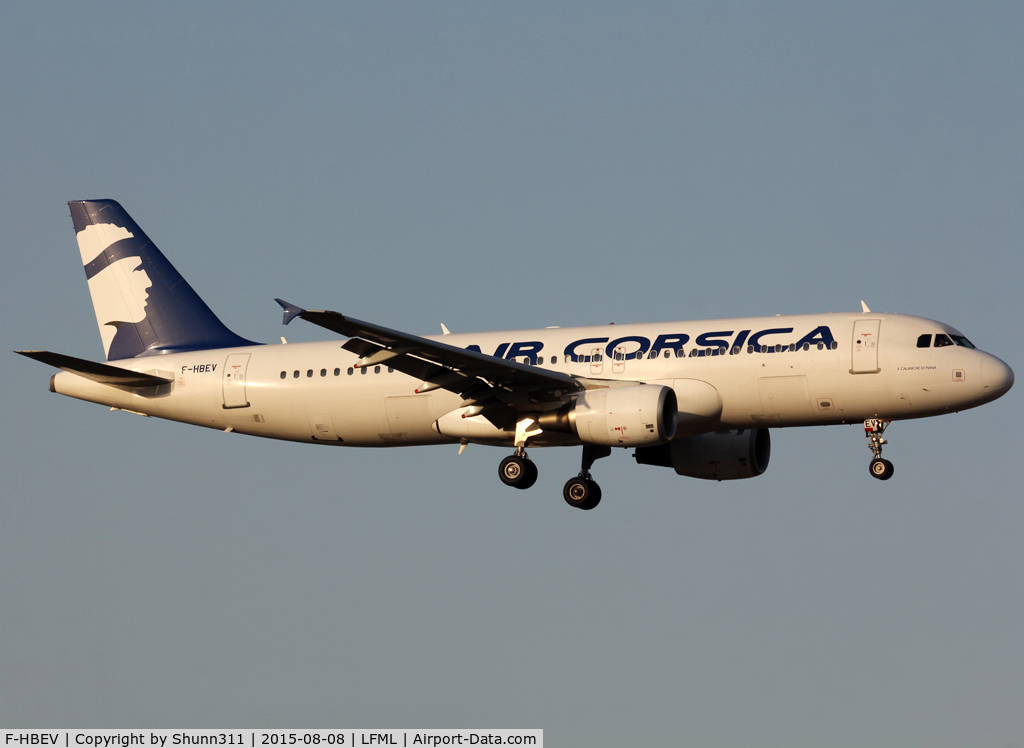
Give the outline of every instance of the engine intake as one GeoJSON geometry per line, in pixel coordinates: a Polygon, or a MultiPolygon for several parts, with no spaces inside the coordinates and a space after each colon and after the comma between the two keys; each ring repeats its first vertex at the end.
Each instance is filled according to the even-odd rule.
{"type": "Polygon", "coordinates": [[[667,444],[637,448],[634,457],[639,464],[655,465],[673,468],[677,474],[709,480],[733,480],[759,476],[766,471],[770,457],[770,435],[767,429],[745,429],[721,433],[710,433],[677,439],[667,444]]]}

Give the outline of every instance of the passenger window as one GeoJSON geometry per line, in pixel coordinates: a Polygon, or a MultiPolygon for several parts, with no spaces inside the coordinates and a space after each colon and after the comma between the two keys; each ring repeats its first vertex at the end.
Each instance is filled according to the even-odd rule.
{"type": "Polygon", "coordinates": [[[355,370],[351,367],[350,366],[347,370],[347,374],[349,375],[353,375],[354,371],[355,370]]]}
{"type": "Polygon", "coordinates": [[[336,376],[336,377],[340,375],[340,368],[335,368],[334,371],[334,376],[336,376]]]}
{"type": "Polygon", "coordinates": [[[934,348],[943,347],[954,345],[950,339],[947,335],[943,334],[935,334],[934,348]]]}
{"type": "Polygon", "coordinates": [[[805,342],[802,347],[802,350],[806,352],[807,350],[808,352],[810,347],[809,343],[807,343],[805,342]]]}
{"type": "Polygon", "coordinates": [[[360,370],[362,375],[366,375],[368,372],[368,368],[365,366],[364,366],[360,368],[360,370]]]}
{"type": "Polygon", "coordinates": [[[297,370],[295,370],[293,374],[294,379],[295,378],[297,378],[300,376],[300,372],[297,370]]]}
{"type": "Polygon", "coordinates": [[[375,366],[374,371],[375,374],[379,374],[381,371],[381,367],[379,366],[375,366]]]}
{"type": "Polygon", "coordinates": [[[564,359],[564,363],[569,364],[567,363],[571,363],[571,356],[569,355],[565,355],[564,359]]]}
{"type": "Polygon", "coordinates": [[[311,369],[309,370],[307,370],[307,377],[310,378],[313,376],[313,370],[311,369]]]}
{"type": "Polygon", "coordinates": [[[838,347],[838,343],[837,341],[833,341],[831,344],[830,348],[835,351],[838,347]]]}
{"type": "Polygon", "coordinates": [[[820,350],[824,350],[824,345],[822,342],[818,342],[820,343],[817,343],[817,349],[820,350]]]}
{"type": "Polygon", "coordinates": [[[388,373],[393,373],[394,370],[393,367],[388,367],[388,373]]]}
{"type": "Polygon", "coordinates": [[[929,348],[931,345],[932,334],[923,334],[918,337],[917,342],[917,348],[929,348]]]}
{"type": "Polygon", "coordinates": [[[754,351],[754,349],[753,345],[748,345],[747,349],[747,353],[751,355],[754,351]]]}
{"type": "Polygon", "coordinates": [[[286,372],[284,371],[282,371],[280,377],[281,379],[285,379],[286,377],[286,372]]]}
{"type": "Polygon", "coordinates": [[[326,369],[322,369],[320,373],[321,378],[322,377],[326,377],[327,375],[327,371],[326,369]]]}
{"type": "Polygon", "coordinates": [[[685,351],[683,348],[679,348],[676,352],[676,357],[679,358],[683,358],[686,356],[685,351]]]}

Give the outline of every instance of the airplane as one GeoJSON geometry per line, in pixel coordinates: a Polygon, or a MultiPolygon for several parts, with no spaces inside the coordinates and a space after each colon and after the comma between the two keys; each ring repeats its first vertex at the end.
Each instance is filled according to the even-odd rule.
{"type": "Polygon", "coordinates": [[[632,449],[637,464],[671,468],[679,475],[716,481],[751,478],[764,474],[770,459],[770,431],[774,428],[863,423],[872,456],[869,473],[888,481],[895,469],[882,455],[884,433],[892,421],[941,415],[976,407],[1005,395],[1015,380],[1009,365],[974,346],[961,332],[945,324],[916,316],[873,313],[863,301],[859,312],[454,334],[412,335],[331,311],[308,310],[279,299],[285,326],[298,317],[346,339],[307,343],[259,344],[232,333],[213,313],[118,202],[109,199],[68,202],[106,357],[104,364],[46,351],[15,351],[63,370],[50,378],[50,391],[123,411],[247,435],[330,446],[383,447],[447,444],[482,444],[514,449],[498,464],[500,481],[519,490],[533,486],[539,473],[526,447],[582,446],[581,471],[564,485],[563,498],[570,506],[590,511],[603,495],[590,470],[615,448],[632,449]]]}

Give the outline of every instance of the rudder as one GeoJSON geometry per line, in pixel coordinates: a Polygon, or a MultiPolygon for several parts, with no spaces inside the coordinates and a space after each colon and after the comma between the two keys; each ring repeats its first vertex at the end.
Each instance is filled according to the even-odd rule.
{"type": "Polygon", "coordinates": [[[69,201],[69,206],[107,360],[114,360],[176,352],[257,345],[232,332],[222,323],[123,208],[114,200],[69,201]]]}

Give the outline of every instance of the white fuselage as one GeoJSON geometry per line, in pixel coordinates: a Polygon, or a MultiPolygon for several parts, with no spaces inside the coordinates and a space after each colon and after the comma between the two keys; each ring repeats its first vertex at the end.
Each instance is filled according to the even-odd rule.
{"type": "MultiPolygon", "coordinates": [[[[708,431],[757,427],[784,427],[858,422],[868,418],[903,419],[936,415],[974,407],[1001,396],[1013,379],[1008,367],[992,355],[960,345],[917,347],[920,335],[960,335],[944,324],[913,316],[865,313],[787,316],[429,336],[434,340],[592,380],[656,383],[676,388],[684,412],[683,396],[695,382],[717,390],[718,406],[706,420],[680,421],[679,436],[708,431]]],[[[112,361],[115,366],[174,379],[171,385],[140,393],[96,383],[67,371],[57,374],[50,385],[55,392],[137,413],[261,437],[344,446],[378,447],[459,442],[460,437],[439,433],[435,422],[463,405],[461,396],[440,388],[417,395],[421,382],[386,366],[352,369],[358,357],[340,347],[342,340],[211,350],[112,361]]],[[[532,444],[580,444],[579,440],[564,433],[537,437],[532,444]]],[[[463,440],[512,445],[513,432],[463,440]]]]}

